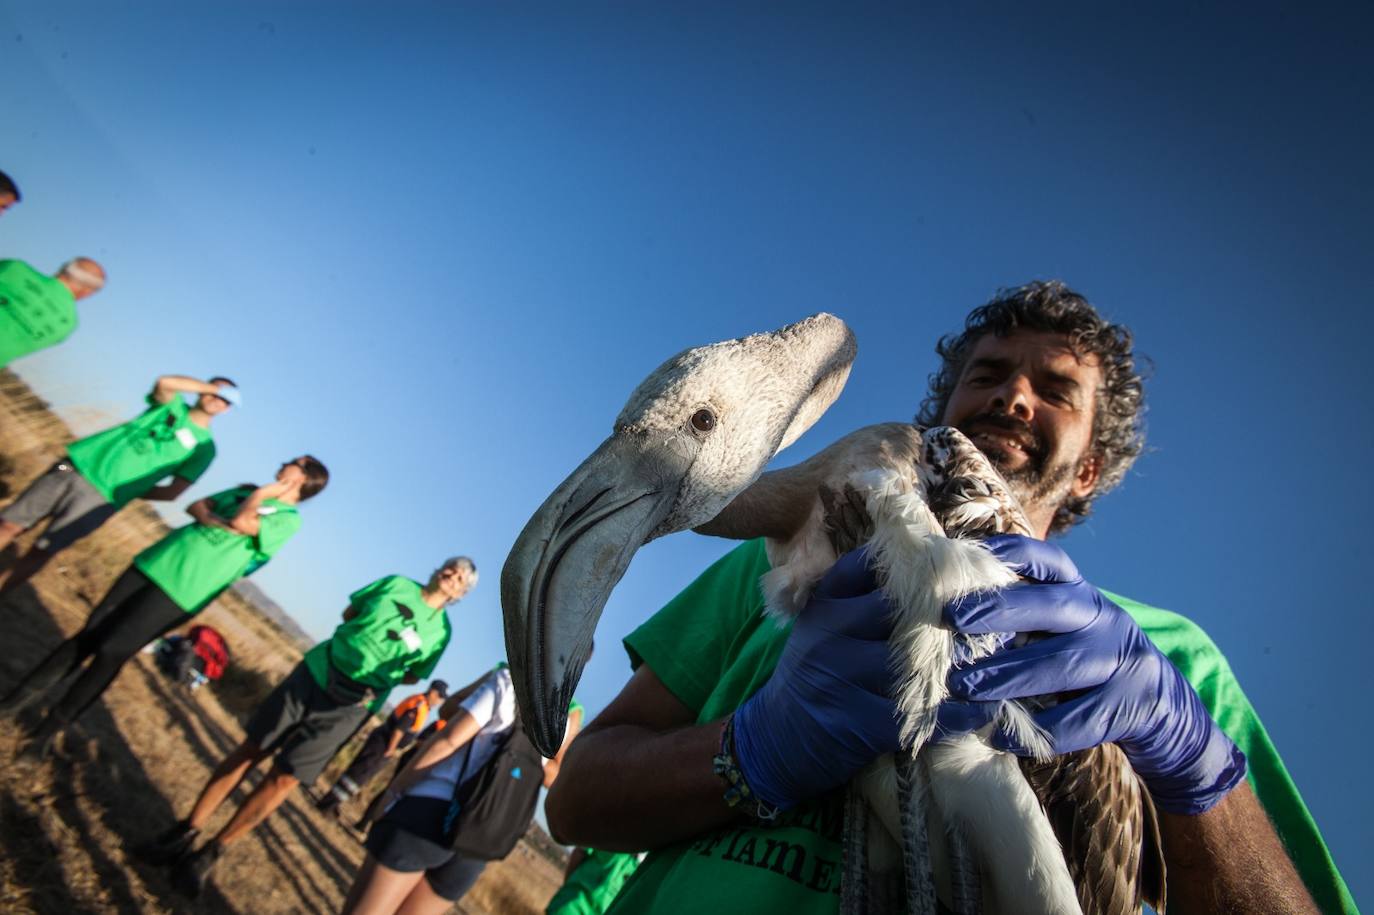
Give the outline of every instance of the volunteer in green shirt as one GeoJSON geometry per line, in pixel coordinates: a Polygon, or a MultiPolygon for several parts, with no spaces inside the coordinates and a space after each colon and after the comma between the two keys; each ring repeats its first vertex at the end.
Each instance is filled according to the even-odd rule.
{"type": "Polygon", "coordinates": [[[258,488],[246,484],[199,500],[187,508],[195,523],[179,528],[141,552],[93,611],[85,626],[24,676],[0,706],[12,713],[36,701],[86,662],[90,662],[51,705],[44,721],[34,730],[26,754],[41,759],[55,736],[100,696],[129,658],[158,636],[186,622],[235,581],[269,561],[301,526],[296,505],[320,492],[329,480],[326,468],[314,457],[304,456],[281,466],[273,483],[258,488]]]}
{"type": "Polygon", "coordinates": [[[17,358],[62,342],[73,332],[78,322],[75,303],[98,292],[105,284],[105,273],[100,264],[89,258],[77,257],[64,264],[55,276],[44,275],[26,263],[18,260],[0,260],[0,369],[17,358]]]}
{"type": "Polygon", "coordinates": [[[565,881],[546,906],[546,915],[602,915],[609,907],[639,864],[640,856],[633,853],[608,852],[580,846],[571,853],[565,873],[565,881]]]}
{"type": "Polygon", "coordinates": [[[246,737],[215,769],[188,816],[140,849],[149,862],[174,864],[173,883],[190,896],[198,895],[223,850],[268,817],[300,782],[313,783],[340,748],[385,701],[392,687],[430,678],[452,635],[446,607],[464,597],[477,581],[476,565],[465,555],[445,560],[424,585],[405,576],[386,576],[351,594],[342,621],[330,639],[315,646],[262,704],[245,727],[246,737]],[[274,756],[272,768],[220,832],[195,853],[190,850],[200,830],[249,771],[266,758],[274,756]]]}
{"type": "Polygon", "coordinates": [[[147,398],[147,409],[132,420],[70,443],[65,456],[25,489],[0,515],[0,550],[4,550],[18,535],[47,519],[48,524],[42,536],[5,574],[0,571],[0,597],[35,575],[53,555],[94,531],[135,497],[167,502],[177,498],[206,471],[216,453],[210,430],[212,419],[242,401],[237,385],[228,378],[214,377],[206,381],[169,374],[158,378],[147,398]],[[184,394],[198,395],[194,406],[186,406],[184,394]]]}
{"type": "MultiPolygon", "coordinates": [[[[572,748],[546,806],[550,829],[561,840],[616,850],[654,849],[618,897],[611,912],[836,912],[841,866],[842,786],[876,755],[898,745],[884,635],[867,633],[890,626],[886,612],[818,627],[835,595],[811,603],[785,631],[763,616],[757,577],[768,568],[761,542],[736,549],[626,640],[636,673],[572,748]],[[770,812],[739,800],[720,772],[741,775],[757,799],[785,808],[776,827],[761,831],[746,814],[770,812]],[[875,662],[854,668],[853,661],[868,643],[877,649],[875,662]],[[772,676],[778,663],[788,664],[789,677],[772,676]]],[[[1171,910],[1194,911],[1354,911],[1353,903],[1301,801],[1221,655],[1196,627],[1172,614],[1120,599],[1121,609],[1087,583],[1058,581],[1045,566],[1019,585],[978,599],[1005,617],[1009,609],[1094,620],[1073,628],[1053,628],[1058,653],[1017,646],[951,674],[951,710],[977,709],[1004,666],[1036,681],[1039,694],[1075,691],[1072,700],[1115,728],[1147,721],[1158,734],[1104,733],[1094,739],[1118,742],[1158,804],[1171,910]],[[1098,621],[1111,621],[1127,650],[1090,638],[1098,621]],[[1163,721],[1134,713],[1159,706],[1163,696],[1181,713],[1163,721]],[[1132,681],[1137,671],[1148,671],[1155,680],[1132,681]]],[[[1011,290],[971,313],[962,331],[937,346],[943,360],[917,421],[955,425],[976,443],[1006,476],[1040,539],[1063,532],[1088,515],[1093,499],[1119,482],[1143,446],[1143,388],[1133,363],[1130,332],[1101,318],[1086,300],[1056,281],[1011,290]]],[[[796,530],[796,506],[813,504],[817,480],[830,479],[829,461],[844,449],[828,449],[798,467],[766,475],[702,531],[726,534],[735,529],[796,530]]],[[[1053,742],[1067,750],[1093,743],[1050,710],[1037,714],[1053,742]]],[[[1012,538],[1022,551],[1032,543],[1066,567],[1064,554],[1037,540],[1012,538]]],[[[970,624],[959,607],[946,609],[951,625],[970,624]]]]}

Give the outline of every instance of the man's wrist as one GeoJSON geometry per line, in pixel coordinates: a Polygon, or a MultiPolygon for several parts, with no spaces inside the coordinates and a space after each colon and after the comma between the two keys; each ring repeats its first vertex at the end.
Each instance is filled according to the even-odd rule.
{"type": "Polygon", "coordinates": [[[734,727],[735,717],[733,713],[722,722],[717,752],[713,759],[713,770],[725,785],[724,800],[727,806],[737,810],[755,823],[773,823],[782,809],[763,801],[751,788],[738,761],[734,738],[734,727]]]}
{"type": "Polygon", "coordinates": [[[1180,676],[1178,686],[1189,694],[1175,704],[1175,708],[1186,709],[1188,713],[1174,716],[1184,734],[1167,728],[1155,728],[1148,743],[1123,744],[1123,748],[1159,808],[1171,813],[1195,815],[1208,811],[1218,803],[1246,776],[1246,759],[1243,753],[1211,718],[1200,698],[1180,676]],[[1149,759],[1169,759],[1168,768],[1150,764],[1149,759]]]}

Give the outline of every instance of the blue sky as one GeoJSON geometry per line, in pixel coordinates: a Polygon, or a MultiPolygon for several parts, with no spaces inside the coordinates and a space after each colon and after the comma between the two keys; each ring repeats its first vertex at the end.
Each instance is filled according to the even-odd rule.
{"type": "MultiPolygon", "coordinates": [[[[1183,6],[1108,12],[1100,4],[1032,10],[727,4],[489,8],[452,4],[44,4],[0,2],[0,166],[19,180],[26,200],[0,219],[0,253],[50,270],[77,252],[101,259],[111,278],[69,343],[13,365],[83,431],[132,415],[153,376],[165,372],[231,375],[243,385],[246,407],[216,424],[221,456],[192,495],[269,476],[282,459],[309,450],[331,466],[331,488],[304,508],[304,530],[257,579],[314,634],[326,635],[352,590],[385,573],[424,575],[447,554],[469,552],[484,574],[476,593],[453,611],[458,634],[441,671],[465,681],[502,655],[496,580],[507,549],[538,502],[605,436],[626,395],[660,360],[685,347],[765,329],[826,309],[854,328],[861,351],[847,390],[818,426],[778,460],[790,464],[859,425],[911,416],[934,364],[932,344],[1000,286],[1060,276],[1133,330],[1152,361],[1149,454],[1065,546],[1095,584],[1191,615],[1221,644],[1304,793],[1358,899],[1374,888],[1356,864],[1373,856],[1360,693],[1370,687],[1367,518],[1374,507],[1362,459],[1374,442],[1368,391],[1371,119],[1367,8],[1248,9],[1242,18],[1183,6]]],[[[644,549],[609,603],[580,696],[596,711],[628,676],[624,655],[610,647],[729,546],[726,542],[679,534],[644,549]]]]}

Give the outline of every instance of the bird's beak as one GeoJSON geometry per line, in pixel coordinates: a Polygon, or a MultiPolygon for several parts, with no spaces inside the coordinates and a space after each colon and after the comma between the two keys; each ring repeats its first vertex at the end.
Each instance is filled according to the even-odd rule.
{"type": "Polygon", "coordinates": [[[693,457],[691,444],[675,440],[649,442],[645,437],[622,432],[606,440],[537,510],[517,539],[501,572],[501,592],[508,657],[527,734],[544,756],[553,757],[562,743],[570,700],[590,651],[594,630],[605,603],[635,554],[672,510],[693,457]]]}

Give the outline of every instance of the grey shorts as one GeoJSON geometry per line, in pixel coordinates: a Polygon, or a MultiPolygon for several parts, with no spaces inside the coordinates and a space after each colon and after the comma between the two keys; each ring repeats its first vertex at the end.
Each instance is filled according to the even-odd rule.
{"type": "Polygon", "coordinates": [[[28,530],[46,518],[51,518],[49,525],[35,545],[39,549],[50,552],[61,550],[93,532],[117,512],[117,508],[106,500],[67,460],[57,463],[37,479],[0,513],[0,519],[28,530]]]}
{"type": "Polygon", "coordinates": [[[259,747],[276,752],[274,765],[306,784],[313,783],[333,757],[369,716],[368,706],[357,704],[347,705],[330,698],[317,684],[303,660],[273,691],[254,714],[246,726],[246,737],[259,747]]]}

